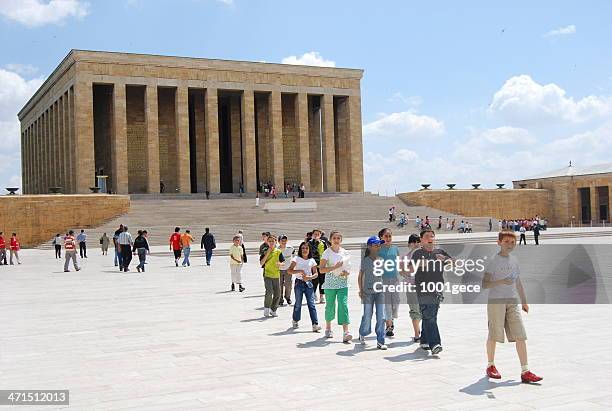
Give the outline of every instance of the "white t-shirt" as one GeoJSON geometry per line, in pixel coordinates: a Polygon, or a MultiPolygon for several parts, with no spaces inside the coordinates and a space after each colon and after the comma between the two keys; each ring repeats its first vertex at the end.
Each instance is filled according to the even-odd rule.
{"type": "Polygon", "coordinates": [[[520,271],[518,260],[515,256],[511,255],[507,257],[502,256],[498,253],[488,259],[484,271],[491,274],[491,280],[495,281],[510,277],[513,281],[513,284],[509,285],[505,284],[499,285],[489,289],[489,299],[501,299],[518,298],[518,294],[516,288],[516,281],[519,277],[520,271]]]}
{"type": "MultiPolygon", "coordinates": [[[[291,261],[296,263],[294,269],[297,270],[303,270],[307,275],[311,275],[312,271],[312,267],[317,265],[315,260],[311,258],[309,259],[304,259],[296,255],[291,261]]],[[[302,279],[302,273],[298,274],[294,274],[293,277],[295,279],[302,279]]]]}
{"type": "Polygon", "coordinates": [[[281,262],[280,270],[286,270],[290,267],[291,259],[294,253],[294,247],[292,246],[287,245],[283,251],[280,247],[276,247],[282,251],[283,256],[285,260],[282,264],[281,262]]]}
{"type": "Polygon", "coordinates": [[[327,260],[326,266],[329,267],[334,266],[337,262],[342,261],[342,266],[335,270],[326,273],[325,282],[322,289],[339,289],[348,287],[347,278],[339,275],[344,271],[350,272],[350,255],[344,248],[340,248],[337,253],[333,251],[331,247],[328,247],[321,256],[321,260],[327,260]]]}

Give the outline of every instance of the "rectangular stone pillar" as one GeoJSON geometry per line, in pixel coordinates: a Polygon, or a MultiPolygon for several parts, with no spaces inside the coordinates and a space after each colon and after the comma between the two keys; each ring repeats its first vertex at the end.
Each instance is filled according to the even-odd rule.
{"type": "Polygon", "coordinates": [[[242,181],[242,151],[241,142],[242,138],[241,133],[241,116],[240,99],[236,96],[230,96],[230,128],[231,148],[232,164],[231,162],[232,172],[232,191],[235,193],[239,192],[239,188],[242,181]]]}
{"type": "Polygon", "coordinates": [[[295,100],[295,113],[298,151],[298,159],[299,163],[298,170],[298,176],[299,180],[298,184],[304,184],[306,191],[310,191],[310,154],[309,135],[308,112],[308,97],[306,93],[298,93],[295,100]]]}
{"type": "Polygon", "coordinates": [[[310,169],[310,191],[315,192],[319,192],[323,191],[322,180],[321,143],[321,111],[315,104],[314,100],[320,98],[316,96],[308,97],[308,117],[309,139],[310,169]]]}
{"type": "Polygon", "coordinates": [[[252,193],[257,191],[256,157],[255,138],[255,100],[253,90],[244,90],[242,94],[241,107],[241,111],[242,155],[242,161],[243,181],[245,192],[250,192],[252,193]]]}
{"type": "Polygon", "coordinates": [[[193,95],[194,125],[195,129],[194,131],[196,140],[196,158],[197,190],[198,193],[202,193],[206,191],[207,183],[206,143],[205,118],[205,90],[201,89],[196,91],[193,95]]]}
{"type": "Polygon", "coordinates": [[[176,135],[177,175],[177,185],[180,193],[191,193],[190,168],[189,126],[188,95],[188,88],[184,86],[179,86],[176,91],[176,101],[175,105],[176,115],[176,135]]]}
{"type": "Polygon", "coordinates": [[[66,130],[67,141],[66,150],[67,161],[66,162],[68,182],[69,189],[66,193],[76,193],[76,180],[74,160],[75,152],[74,116],[74,90],[71,86],[66,93],[66,108],[65,120],[67,125],[66,130]]]}
{"type": "Polygon", "coordinates": [[[282,109],[281,91],[272,91],[269,100],[269,113],[270,119],[269,123],[270,127],[270,144],[269,149],[272,156],[272,182],[278,193],[282,192],[284,189],[284,174],[283,151],[282,109]]]}
{"type": "Polygon", "coordinates": [[[268,125],[269,121],[269,105],[268,103],[269,95],[258,94],[255,98],[255,121],[256,127],[255,131],[256,135],[256,166],[257,170],[256,177],[256,184],[265,183],[271,180],[271,156],[269,152],[270,143],[269,142],[269,129],[268,125]]]}
{"type": "Polygon", "coordinates": [[[37,194],[43,194],[44,177],[43,173],[44,165],[44,151],[45,147],[44,134],[44,111],[39,117],[37,121],[37,194]]]}
{"type": "Polygon", "coordinates": [[[75,192],[81,194],[85,194],[90,192],[89,187],[93,186],[95,182],[95,164],[94,143],[93,110],[93,91],[92,82],[81,78],[77,77],[75,81],[74,90],[74,135],[75,153],[73,166],[75,170],[75,192]]]}
{"type": "Polygon", "coordinates": [[[43,186],[40,194],[45,194],[49,192],[49,187],[51,184],[51,175],[50,171],[51,167],[51,156],[50,133],[50,107],[45,112],[43,128],[44,138],[43,167],[43,186]]]}
{"type": "Polygon", "coordinates": [[[147,139],[146,157],[147,189],[147,193],[160,193],[160,171],[158,117],[158,97],[156,84],[147,84],[145,94],[145,124],[147,139]]]}
{"type": "Polygon", "coordinates": [[[329,94],[325,94],[321,98],[322,126],[322,160],[323,182],[323,192],[332,192],[336,191],[336,175],[335,152],[334,124],[333,105],[333,95],[329,94]]]}
{"type": "Polygon", "coordinates": [[[65,162],[66,158],[64,149],[65,145],[64,120],[64,109],[63,105],[64,97],[65,96],[61,95],[57,102],[58,126],[58,151],[59,153],[57,166],[59,170],[59,184],[62,188],[62,193],[66,193],[66,189],[65,162]]]}
{"type": "Polygon", "coordinates": [[[350,146],[348,121],[349,117],[348,102],[346,97],[334,98],[334,123],[335,145],[336,177],[336,189],[340,192],[349,192],[349,165],[351,150],[350,146]]]}
{"type": "Polygon", "coordinates": [[[349,167],[349,191],[354,192],[364,192],[363,159],[362,129],[361,106],[360,96],[347,96],[349,113],[348,124],[349,130],[348,135],[350,148],[349,167]]]}
{"type": "Polygon", "coordinates": [[[126,84],[116,83],[113,86],[113,118],[112,122],[113,128],[111,132],[111,169],[112,191],[118,194],[128,194],[128,156],[126,98],[126,84]]]}
{"type": "Polygon", "coordinates": [[[40,187],[40,169],[41,165],[40,160],[41,145],[40,132],[40,116],[34,121],[34,145],[33,149],[34,173],[34,178],[33,193],[38,195],[40,187]]]}
{"type": "Polygon", "coordinates": [[[54,181],[53,186],[61,186],[61,180],[60,147],[59,124],[59,108],[58,101],[56,101],[52,104],[53,110],[53,128],[52,132],[53,144],[53,161],[54,181]]]}
{"type": "Polygon", "coordinates": [[[219,138],[218,115],[218,93],[216,88],[207,88],[205,94],[205,117],[206,139],[206,164],[207,182],[206,186],[208,191],[212,193],[220,193],[220,175],[219,152],[219,138]]]}
{"type": "Polygon", "coordinates": [[[598,206],[599,200],[597,194],[597,189],[596,185],[590,185],[589,189],[590,195],[591,220],[594,225],[600,223],[599,212],[599,204],[598,206]]]}

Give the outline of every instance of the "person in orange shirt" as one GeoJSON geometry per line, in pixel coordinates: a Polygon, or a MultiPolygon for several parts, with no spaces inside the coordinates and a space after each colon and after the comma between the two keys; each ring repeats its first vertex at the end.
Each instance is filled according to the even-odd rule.
{"type": "Polygon", "coordinates": [[[6,257],[6,241],[2,231],[0,231],[0,265],[5,264],[3,265],[8,265],[6,257]]]}
{"type": "Polygon", "coordinates": [[[181,240],[180,227],[175,227],[174,233],[170,236],[169,240],[170,250],[174,252],[175,264],[177,268],[179,265],[179,260],[181,256],[181,240]]]}
{"type": "Polygon", "coordinates": [[[13,257],[15,257],[17,264],[21,264],[18,253],[20,249],[20,244],[17,237],[16,233],[12,233],[12,235],[10,241],[10,265],[13,265],[13,257]]]}
{"type": "Polygon", "coordinates": [[[194,240],[190,233],[190,230],[185,230],[185,233],[181,235],[181,244],[184,258],[182,264],[183,267],[188,266],[190,266],[190,262],[189,257],[190,256],[191,244],[194,240]]]}

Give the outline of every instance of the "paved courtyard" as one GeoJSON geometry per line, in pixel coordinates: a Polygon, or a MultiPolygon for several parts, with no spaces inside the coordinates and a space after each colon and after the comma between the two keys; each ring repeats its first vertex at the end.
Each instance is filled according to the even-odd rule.
{"type": "MultiPolygon", "coordinates": [[[[503,377],[499,382],[489,382],[485,376],[486,306],[443,305],[439,316],[444,350],[438,358],[428,356],[410,341],[411,329],[407,307],[401,307],[396,336],[388,341],[389,351],[377,351],[374,336],[370,336],[367,347],[340,342],[341,328],[335,324],[336,339],[328,340],[311,332],[305,306],[300,329],[291,329],[291,307],[279,307],[279,318],[263,318],[263,281],[253,255],[243,271],[245,293],[230,292],[227,256],[215,257],[211,267],[203,266],[203,258],[195,257],[191,268],[175,268],[171,256],[151,256],[145,274],[118,272],[110,256],[101,257],[98,249],[92,249],[80,272],[63,273],[61,262],[48,250],[23,250],[21,266],[0,266],[0,384],[1,389],[70,389],[70,409],[226,410],[314,410],[497,409],[501,410],[550,409],[611,409],[612,391],[606,387],[612,358],[607,347],[612,336],[609,319],[612,315],[612,306],[533,305],[525,319],[531,368],[545,378],[539,387],[520,384],[518,360],[512,345],[500,345],[496,363],[503,377]]],[[[353,335],[357,334],[362,309],[356,291],[354,273],[349,301],[353,335]]],[[[318,305],[319,318],[323,317],[323,305],[318,305]]],[[[351,252],[357,262],[357,250],[351,252]]]]}

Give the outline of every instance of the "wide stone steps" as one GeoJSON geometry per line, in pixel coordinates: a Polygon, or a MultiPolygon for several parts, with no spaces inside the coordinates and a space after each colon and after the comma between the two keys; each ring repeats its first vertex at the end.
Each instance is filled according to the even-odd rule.
{"type": "MultiPolygon", "coordinates": [[[[343,193],[339,194],[320,193],[316,196],[308,196],[304,201],[316,201],[318,211],[298,213],[268,213],[262,210],[265,202],[291,202],[283,196],[277,199],[260,198],[260,207],[256,208],[254,198],[240,198],[235,196],[210,200],[198,198],[159,198],[155,195],[132,198],[130,212],[99,227],[87,229],[89,248],[98,247],[98,240],[104,231],[111,237],[120,223],[127,225],[134,236],[139,228],[149,231],[149,240],[152,245],[166,244],[175,226],[190,230],[198,243],[205,227],[209,227],[218,242],[229,242],[238,229],[242,229],[245,237],[245,241],[258,241],[262,231],[269,231],[276,234],[284,234],[295,240],[304,237],[305,233],[319,227],[328,233],[332,230],[340,230],[345,237],[359,237],[376,234],[381,227],[394,226],[397,233],[409,233],[417,231],[414,225],[414,218],[418,215],[422,218],[429,214],[432,225],[437,229],[437,217],[442,214],[443,220],[457,218],[457,225],[462,217],[427,207],[404,205],[397,197],[384,197],[368,193],[343,193]],[[411,220],[407,226],[401,229],[396,227],[397,222],[388,223],[388,210],[392,205],[396,206],[397,216],[402,211],[407,212],[411,220]]],[[[470,218],[474,231],[483,231],[488,229],[488,218],[470,218]]],[[[50,242],[40,246],[40,248],[50,248],[50,242]]]]}

